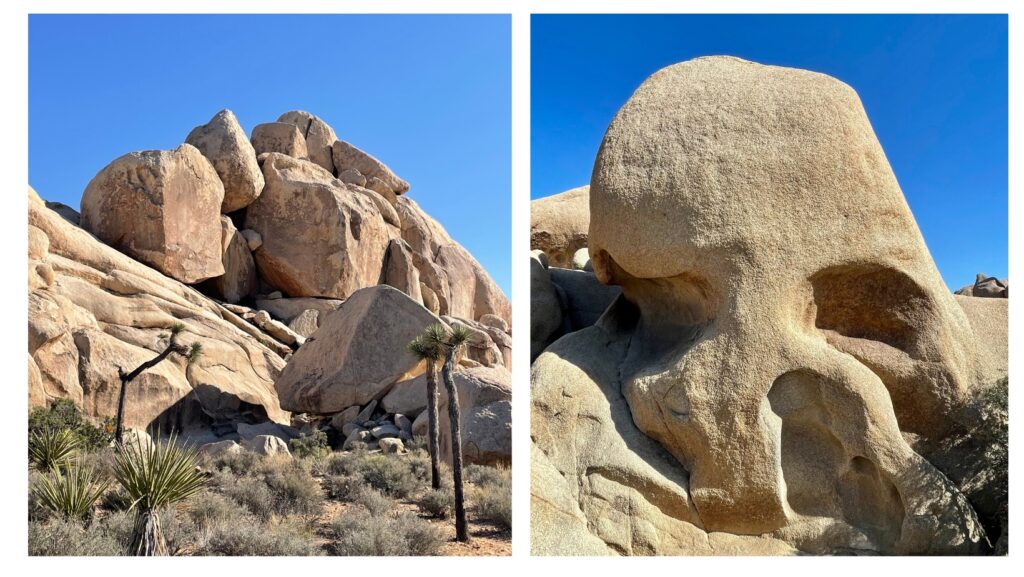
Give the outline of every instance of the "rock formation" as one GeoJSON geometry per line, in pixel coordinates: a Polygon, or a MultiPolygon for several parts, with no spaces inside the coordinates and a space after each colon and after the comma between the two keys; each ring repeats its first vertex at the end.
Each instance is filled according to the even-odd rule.
{"type": "MultiPolygon", "coordinates": [[[[991,337],[990,347],[1006,350],[1005,334],[977,335],[978,315],[1006,324],[998,312],[958,303],[941,279],[854,90],[827,75],[714,56],[673,65],[649,77],[616,115],[598,152],[590,188],[589,252],[597,279],[622,291],[594,325],[567,333],[539,354],[532,369],[532,547],[535,554],[693,554],[862,553],[972,554],[985,548],[985,533],[972,505],[953,481],[907,443],[911,437],[934,443],[971,427],[960,411],[975,390],[1006,374],[1003,355],[979,352],[978,342],[991,337]]],[[[550,309],[555,278],[538,257],[532,264],[540,305],[550,309]]],[[[530,340],[540,346],[558,330],[534,320],[530,340]]],[[[583,271],[558,271],[557,276],[586,275],[583,271]]]]}
{"type": "Polygon", "coordinates": [[[29,339],[30,405],[42,405],[57,397],[73,399],[86,414],[95,417],[112,416],[116,409],[119,381],[117,367],[129,369],[156,355],[160,335],[179,321],[186,326],[186,340],[201,342],[205,352],[191,368],[179,359],[168,360],[134,380],[126,404],[126,425],[130,427],[213,427],[224,423],[269,420],[288,422],[289,414],[281,407],[273,384],[286,364],[279,349],[270,348],[269,339],[246,332],[236,325],[235,315],[201,293],[101,243],[46,207],[36,193],[29,189],[29,339]]]}
{"type": "Polygon", "coordinates": [[[589,197],[590,185],[579,187],[551,196],[538,199],[531,202],[531,249],[543,251],[550,260],[549,264],[556,267],[569,268],[574,255],[579,249],[587,246],[590,217],[589,208],[589,197]]]}
{"type": "MultiPolygon", "coordinates": [[[[339,448],[353,431],[372,447],[397,448],[390,429],[411,434],[415,408],[407,415],[377,407],[396,385],[424,372],[406,349],[409,342],[429,324],[443,321],[472,327],[475,337],[460,368],[500,373],[511,364],[511,305],[480,264],[406,194],[411,187],[380,160],[341,140],[324,120],[304,111],[288,111],[275,122],[257,125],[248,139],[231,111],[223,110],[187,135],[187,143],[172,150],[128,153],[101,170],[84,191],[81,218],[69,207],[56,203],[50,208],[30,191],[29,225],[29,401],[34,407],[57,397],[71,398],[92,418],[112,416],[116,403],[118,366],[135,366],[155,353],[161,333],[180,321],[189,337],[202,343],[204,353],[193,367],[176,360],[163,363],[134,380],[127,402],[127,426],[177,428],[216,442],[241,440],[249,450],[284,453],[298,429],[263,426],[271,422],[326,430],[339,448]]],[[[488,462],[510,459],[510,411],[492,396],[477,395],[481,380],[458,373],[466,389],[467,441],[472,443],[471,461],[488,462]]],[[[511,395],[507,377],[497,386],[511,395]]]]}
{"type": "Polygon", "coordinates": [[[993,298],[1008,298],[1009,284],[1008,279],[1000,279],[986,275],[983,273],[978,273],[974,284],[965,286],[957,290],[955,294],[966,296],[993,298]]]}

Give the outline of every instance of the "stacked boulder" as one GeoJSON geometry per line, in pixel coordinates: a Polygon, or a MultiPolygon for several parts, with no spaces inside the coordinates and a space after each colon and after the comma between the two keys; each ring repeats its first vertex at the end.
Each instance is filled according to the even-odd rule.
{"type": "MultiPolygon", "coordinates": [[[[146,427],[158,419],[208,421],[232,413],[247,413],[239,422],[289,421],[289,411],[307,413],[301,418],[329,429],[337,413],[382,399],[394,385],[423,373],[404,348],[430,322],[460,323],[475,329],[465,367],[506,367],[511,365],[510,303],[480,264],[406,194],[411,186],[378,159],[343,140],[321,119],[305,111],[289,111],[273,122],[255,126],[248,138],[231,110],[221,110],[207,123],[189,131],[184,143],[172,150],[134,152],[118,158],[92,178],[83,195],[80,216],[64,205],[47,206],[30,192],[30,232],[30,335],[30,401],[38,405],[55,396],[69,396],[86,405],[88,414],[107,417],[117,372],[110,360],[104,369],[114,374],[93,378],[98,365],[84,362],[111,343],[94,335],[98,331],[134,348],[117,358],[128,365],[157,347],[157,335],[179,319],[198,332],[210,362],[192,368],[165,363],[145,374],[129,425],[146,427]],[[60,254],[50,255],[45,247],[60,246],[60,254]],[[177,403],[191,406],[186,419],[177,403]]],[[[382,417],[396,427],[396,414],[366,414],[362,425],[380,427],[382,417]]],[[[217,428],[217,434],[235,434],[235,426],[217,428]]]]}

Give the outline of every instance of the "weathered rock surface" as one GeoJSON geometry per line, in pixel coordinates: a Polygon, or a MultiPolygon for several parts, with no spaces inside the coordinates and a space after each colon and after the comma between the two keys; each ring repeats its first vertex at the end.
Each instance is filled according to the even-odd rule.
{"type": "Polygon", "coordinates": [[[260,435],[243,440],[241,444],[242,448],[246,449],[260,455],[268,456],[281,454],[286,455],[290,455],[290,451],[286,442],[277,436],[265,435],[260,435]]]}
{"type": "Polygon", "coordinates": [[[282,122],[259,124],[252,129],[251,142],[258,157],[265,153],[279,153],[295,159],[308,159],[308,153],[304,136],[294,124],[282,122]]]}
{"type": "MultiPolygon", "coordinates": [[[[38,370],[38,387],[29,402],[42,405],[57,397],[73,399],[87,416],[101,418],[115,415],[119,385],[117,366],[130,369],[155,356],[160,349],[160,335],[178,321],[187,326],[182,342],[202,342],[204,352],[195,365],[188,367],[183,359],[174,356],[136,378],[128,390],[125,420],[128,427],[201,427],[216,422],[240,420],[273,420],[286,423],[290,415],[281,408],[272,384],[285,364],[280,356],[227,320],[235,316],[195,290],[152,269],[107,246],[46,208],[41,199],[29,190],[30,270],[46,268],[52,276],[30,284],[28,325],[30,365],[38,370]]],[[[219,219],[219,201],[209,209],[219,219]]]]}
{"type": "Polygon", "coordinates": [[[394,239],[390,242],[386,256],[385,273],[385,283],[398,289],[405,293],[414,301],[422,303],[423,299],[420,287],[419,274],[414,265],[412,253],[408,244],[401,239],[394,239]]]}
{"type": "Polygon", "coordinates": [[[59,202],[45,201],[46,207],[54,211],[67,221],[76,226],[80,226],[80,213],[64,203],[59,202]]]}
{"type": "Polygon", "coordinates": [[[96,175],[83,192],[81,226],[105,243],[181,282],[191,284],[223,274],[221,247],[221,228],[219,218],[224,195],[224,188],[213,166],[195,147],[185,144],[172,151],[149,151],[129,153],[115,160],[96,175]]]}
{"type": "Polygon", "coordinates": [[[605,285],[599,282],[595,274],[587,271],[562,269],[553,267],[548,270],[552,281],[560,290],[564,319],[568,321],[564,327],[567,332],[575,331],[593,325],[609,306],[622,292],[619,287],[605,285]]]}
{"type": "Polygon", "coordinates": [[[307,309],[290,321],[287,325],[290,330],[304,337],[309,337],[316,331],[319,325],[319,311],[312,309],[307,309]]]}
{"type": "Polygon", "coordinates": [[[385,393],[395,383],[413,377],[425,369],[407,350],[408,343],[428,326],[441,321],[400,291],[385,284],[356,291],[341,307],[322,322],[314,339],[307,343],[294,354],[275,385],[283,405],[294,412],[334,413],[355,405],[363,405],[385,393]]]}
{"type": "Polygon", "coordinates": [[[561,333],[563,329],[563,306],[555,286],[552,281],[548,267],[536,256],[532,256],[530,265],[531,279],[531,362],[537,358],[561,333]]]}
{"type": "Polygon", "coordinates": [[[333,144],[332,154],[335,169],[339,174],[350,169],[355,169],[369,180],[374,178],[378,179],[396,194],[402,194],[409,190],[409,184],[397,176],[384,164],[379,160],[346,142],[338,139],[333,144]]]}
{"type": "Polygon", "coordinates": [[[224,274],[208,281],[213,292],[229,303],[237,303],[255,292],[257,285],[256,269],[252,254],[244,237],[235,227],[230,218],[226,216],[221,216],[222,252],[222,259],[224,274]]]}
{"type": "Polygon", "coordinates": [[[255,150],[245,134],[235,116],[230,110],[224,109],[217,113],[207,124],[196,127],[186,136],[186,143],[194,146],[211,162],[223,185],[224,196],[221,208],[222,213],[234,212],[251,204],[260,194],[264,185],[264,179],[259,167],[255,150]]]}
{"type": "Polygon", "coordinates": [[[454,242],[442,226],[427,214],[410,198],[402,196],[397,199],[397,212],[402,223],[401,236],[408,244],[413,254],[413,262],[419,273],[420,281],[430,289],[433,295],[424,297],[429,309],[435,296],[438,304],[437,310],[440,314],[475,320],[486,314],[492,314],[498,316],[511,326],[511,307],[507,298],[479,263],[460,245],[454,242]]]}
{"type": "Polygon", "coordinates": [[[320,118],[305,111],[289,111],[278,118],[277,123],[287,123],[295,125],[304,138],[309,160],[322,167],[329,172],[334,173],[334,168],[332,148],[337,138],[333,129],[320,118]]]}
{"type": "Polygon", "coordinates": [[[298,297],[300,298],[260,299],[255,302],[258,309],[267,311],[272,317],[283,322],[289,323],[306,310],[314,310],[318,312],[318,320],[322,320],[327,315],[341,307],[344,301],[337,299],[298,297]]]}
{"type": "Polygon", "coordinates": [[[260,233],[264,244],[254,253],[260,276],[292,297],[321,297],[344,298],[361,288],[377,284],[389,241],[398,232],[385,223],[378,209],[363,195],[348,191],[343,184],[317,165],[274,153],[263,158],[262,163],[266,186],[259,199],[247,209],[245,227],[260,233]]]}
{"type": "MultiPolygon", "coordinates": [[[[466,462],[489,465],[511,463],[511,374],[504,368],[478,367],[456,371],[453,376],[461,408],[463,453],[466,462]]],[[[439,417],[441,456],[446,462],[451,463],[451,431],[447,408],[448,397],[445,385],[440,381],[439,417]]]]}
{"type": "Polygon", "coordinates": [[[565,192],[531,201],[531,249],[542,250],[548,257],[550,266],[566,268],[571,268],[574,254],[580,249],[587,246],[590,220],[589,195],[590,185],[575,188],[565,192]]]}
{"type": "Polygon", "coordinates": [[[535,360],[532,371],[533,550],[543,554],[613,553],[636,554],[765,553],[797,550],[808,553],[868,552],[934,554],[979,553],[984,536],[973,507],[951,481],[908,445],[905,434],[936,440],[951,434],[955,416],[979,376],[975,336],[964,312],[944,286],[855,92],[826,75],[714,56],[674,65],[652,75],[619,111],[605,135],[591,178],[589,246],[598,279],[622,287],[622,294],[595,325],[560,338],[535,360]]]}

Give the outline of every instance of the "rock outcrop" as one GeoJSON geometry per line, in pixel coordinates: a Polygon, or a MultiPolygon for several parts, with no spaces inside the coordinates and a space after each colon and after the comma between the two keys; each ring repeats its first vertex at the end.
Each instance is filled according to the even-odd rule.
{"type": "Polygon", "coordinates": [[[184,144],[171,151],[146,151],[127,154],[115,160],[96,175],[88,185],[82,197],[81,226],[105,243],[181,282],[191,284],[223,274],[220,215],[224,196],[224,188],[212,164],[192,145],[184,144]]]}
{"type": "Polygon", "coordinates": [[[978,273],[974,284],[963,287],[957,290],[954,294],[968,296],[990,298],[1008,298],[1009,284],[1008,279],[1000,279],[988,276],[983,273],[978,273]]]}
{"type": "Polygon", "coordinates": [[[984,550],[985,535],[974,509],[957,485],[908,444],[911,436],[934,443],[971,427],[960,418],[964,404],[989,375],[981,368],[1001,361],[978,354],[980,337],[941,279],[854,90],[827,75],[714,56],[670,66],[647,79],[616,115],[598,152],[590,188],[589,252],[597,279],[623,291],[595,324],[559,338],[539,355],[532,368],[533,551],[540,554],[740,554],[808,553],[971,554],[984,550]]]}
{"type": "Polygon", "coordinates": [[[216,424],[268,420],[288,423],[289,413],[281,408],[273,384],[286,364],[282,356],[227,320],[233,314],[199,292],[107,246],[47,208],[33,190],[29,190],[29,367],[38,380],[30,379],[30,405],[42,405],[57,397],[73,399],[88,416],[100,418],[114,415],[119,387],[118,366],[129,370],[154,356],[160,349],[160,335],[179,321],[187,327],[183,342],[200,341],[204,353],[192,367],[173,357],[139,376],[130,386],[126,408],[126,426],[143,428],[208,427],[216,424]]]}
{"type": "Polygon", "coordinates": [[[551,267],[571,268],[574,255],[579,249],[588,246],[588,232],[590,220],[589,199],[590,185],[585,185],[554,195],[531,201],[531,249],[546,252],[551,267]]]}
{"type": "MultiPolygon", "coordinates": [[[[132,153],[114,161],[93,179],[83,197],[81,223],[69,206],[54,204],[61,217],[30,192],[29,237],[29,402],[34,407],[57,397],[72,398],[89,417],[110,417],[115,410],[119,367],[130,369],[153,357],[161,345],[160,335],[179,321],[186,326],[186,337],[204,345],[200,360],[191,366],[175,357],[146,371],[134,381],[128,394],[127,425],[182,430],[200,445],[242,439],[242,445],[219,445],[209,451],[284,452],[299,430],[283,427],[292,420],[305,432],[326,431],[336,449],[362,443],[397,451],[410,436],[416,407],[404,413],[377,407],[398,383],[415,378],[425,369],[406,349],[412,339],[441,318],[470,327],[475,335],[457,369],[497,370],[511,364],[510,307],[507,299],[475,259],[405,195],[410,186],[381,161],[338,139],[325,121],[304,111],[288,111],[275,122],[256,126],[248,140],[231,111],[223,110],[192,132],[177,150],[132,153]]],[[[466,424],[474,459],[485,462],[504,459],[512,414],[493,399],[476,408],[470,396],[466,424]]]]}

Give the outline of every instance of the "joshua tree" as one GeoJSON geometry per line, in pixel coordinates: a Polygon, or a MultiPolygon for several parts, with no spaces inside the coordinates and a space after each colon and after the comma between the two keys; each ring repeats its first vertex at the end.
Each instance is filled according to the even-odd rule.
{"type": "Polygon", "coordinates": [[[428,429],[428,449],[431,461],[431,485],[433,489],[440,489],[441,483],[439,447],[439,431],[438,412],[439,398],[437,380],[437,365],[444,355],[437,343],[424,334],[417,337],[409,344],[409,350],[418,358],[426,363],[427,401],[428,429]]]}
{"type": "Polygon", "coordinates": [[[123,424],[127,385],[143,372],[155,366],[172,354],[178,354],[186,357],[189,364],[194,363],[199,357],[202,351],[202,344],[194,341],[191,346],[187,347],[179,343],[178,339],[185,328],[185,324],[177,323],[171,327],[169,334],[161,335],[161,339],[167,339],[167,345],[156,357],[140,365],[130,372],[126,373],[122,367],[118,367],[119,378],[121,382],[119,396],[114,437],[117,444],[121,444],[123,439],[123,424]]]}
{"type": "Polygon", "coordinates": [[[448,407],[452,440],[452,463],[454,486],[456,530],[456,540],[468,543],[470,539],[467,522],[464,496],[461,434],[461,420],[458,395],[452,375],[458,357],[464,346],[473,335],[467,327],[455,324],[450,331],[438,324],[427,328],[427,338],[438,346],[444,353],[444,361],[441,370],[448,397],[448,407]]]}
{"type": "Polygon", "coordinates": [[[196,467],[196,448],[179,444],[173,434],[166,443],[137,441],[119,444],[115,455],[114,476],[126,491],[136,515],[129,552],[132,556],[166,556],[166,544],[161,528],[159,514],[161,509],[189,498],[201,490],[205,482],[205,474],[196,467]]]}

